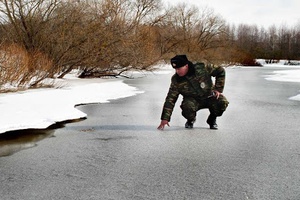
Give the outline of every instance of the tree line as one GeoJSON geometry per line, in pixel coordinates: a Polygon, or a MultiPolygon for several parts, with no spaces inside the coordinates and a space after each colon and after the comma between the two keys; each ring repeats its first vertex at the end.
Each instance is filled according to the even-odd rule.
{"type": "Polygon", "coordinates": [[[289,63],[292,60],[300,60],[300,23],[294,27],[290,28],[283,25],[281,27],[271,26],[267,29],[263,27],[259,28],[255,25],[246,25],[242,24],[237,27],[233,26],[230,27],[229,32],[233,46],[242,53],[239,60],[238,58],[234,59],[246,65],[251,63],[254,58],[260,58],[264,59],[268,62],[271,62],[282,59],[288,60],[289,63]]]}
{"type": "Polygon", "coordinates": [[[166,7],[161,0],[0,0],[0,85],[9,84],[19,87],[38,87],[45,78],[62,78],[73,69],[80,69],[79,77],[118,76],[129,70],[151,70],[156,63],[163,60],[167,61],[176,54],[187,54],[191,60],[200,60],[217,64],[228,64],[237,63],[247,65],[255,64],[255,58],[262,58],[270,60],[279,59],[299,59],[300,31],[299,26],[294,28],[278,27],[273,26],[267,29],[247,25],[231,26],[222,17],[214,13],[212,9],[206,7],[200,8],[183,3],[166,7]]]}

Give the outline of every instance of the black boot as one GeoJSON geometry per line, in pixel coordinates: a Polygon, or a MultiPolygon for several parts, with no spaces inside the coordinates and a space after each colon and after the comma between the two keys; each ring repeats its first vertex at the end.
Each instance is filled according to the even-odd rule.
{"type": "Polygon", "coordinates": [[[211,130],[212,129],[217,130],[218,128],[218,126],[216,122],[216,116],[211,114],[210,114],[206,122],[209,124],[211,130]]]}
{"type": "Polygon", "coordinates": [[[187,122],[185,124],[185,128],[193,128],[193,123],[194,125],[195,120],[187,120],[187,122]]]}

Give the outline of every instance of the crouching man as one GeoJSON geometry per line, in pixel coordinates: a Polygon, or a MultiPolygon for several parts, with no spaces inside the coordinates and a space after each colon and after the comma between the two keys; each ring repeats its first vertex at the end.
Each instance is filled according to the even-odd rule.
{"type": "Polygon", "coordinates": [[[208,108],[210,113],[206,121],[210,128],[211,129],[218,129],[216,118],[222,115],[229,103],[222,93],[224,88],[225,80],[225,70],[222,66],[216,67],[210,64],[198,63],[194,64],[188,60],[186,55],[177,55],[171,59],[171,64],[176,72],[171,79],[171,83],[163,108],[160,125],[157,128],[162,131],[167,124],[168,127],[174,107],[179,95],[183,95],[183,100],[181,104],[182,114],[187,120],[185,124],[185,128],[193,128],[193,125],[196,119],[196,113],[201,109],[208,108]],[[212,77],[215,77],[215,82],[213,85],[212,77]]]}

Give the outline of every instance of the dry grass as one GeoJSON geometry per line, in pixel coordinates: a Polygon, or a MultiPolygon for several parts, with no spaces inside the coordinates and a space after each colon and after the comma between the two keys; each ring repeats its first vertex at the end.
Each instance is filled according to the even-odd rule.
{"type": "Polygon", "coordinates": [[[42,86],[42,81],[49,76],[50,71],[52,66],[52,62],[42,53],[37,51],[30,53],[23,48],[15,44],[5,45],[0,46],[0,90],[1,92],[9,90],[20,90],[29,88],[38,87],[42,86]]]}

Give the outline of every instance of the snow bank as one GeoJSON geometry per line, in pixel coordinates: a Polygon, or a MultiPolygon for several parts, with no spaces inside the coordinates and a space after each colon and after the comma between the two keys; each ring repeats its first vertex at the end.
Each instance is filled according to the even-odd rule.
{"type": "Polygon", "coordinates": [[[0,133],[8,131],[32,128],[43,129],[57,122],[68,120],[77,119],[86,117],[86,114],[75,108],[77,104],[100,103],[105,103],[111,100],[132,96],[143,92],[134,87],[129,86],[120,80],[108,80],[104,81],[100,79],[94,79],[82,80],[68,77],[70,78],[59,82],[59,85],[65,85],[58,89],[53,88],[43,89],[33,89],[25,91],[13,93],[6,93],[0,94],[0,108],[1,112],[0,121],[0,133]]]}

